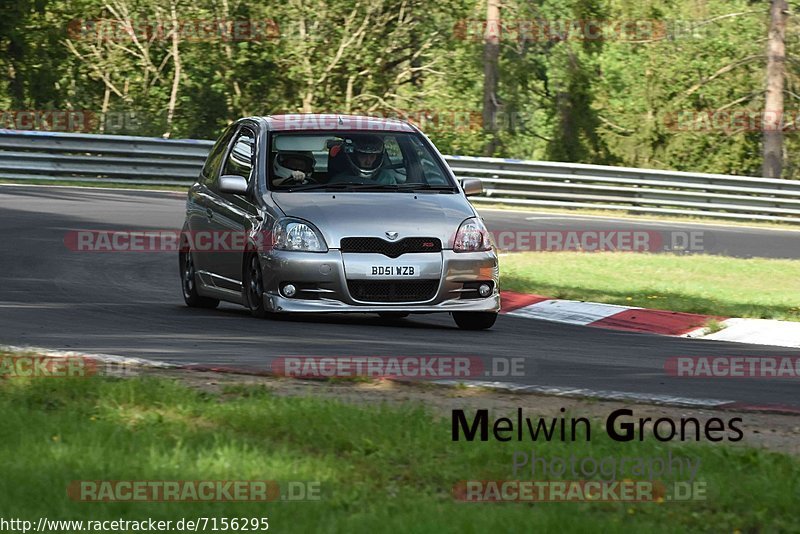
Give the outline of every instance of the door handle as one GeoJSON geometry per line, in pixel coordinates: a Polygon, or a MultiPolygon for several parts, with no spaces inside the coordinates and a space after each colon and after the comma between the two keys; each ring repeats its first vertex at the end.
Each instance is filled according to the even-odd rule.
{"type": "Polygon", "coordinates": [[[206,208],[206,214],[209,219],[213,218],[213,212],[210,208],[206,208]]]}

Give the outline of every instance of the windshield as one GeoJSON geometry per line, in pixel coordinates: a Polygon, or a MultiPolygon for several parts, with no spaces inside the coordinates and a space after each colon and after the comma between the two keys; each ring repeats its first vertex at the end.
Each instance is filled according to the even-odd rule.
{"type": "Polygon", "coordinates": [[[419,134],[401,133],[344,132],[338,131],[334,133],[273,133],[270,144],[269,171],[270,190],[297,192],[334,190],[344,192],[351,191],[412,192],[416,191],[457,192],[457,187],[444,168],[444,164],[419,134]]]}

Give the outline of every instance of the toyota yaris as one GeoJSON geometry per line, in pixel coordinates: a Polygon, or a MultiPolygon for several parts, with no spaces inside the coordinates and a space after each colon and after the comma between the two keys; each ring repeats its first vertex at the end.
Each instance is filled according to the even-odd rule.
{"type": "Polygon", "coordinates": [[[494,324],[500,305],[498,286],[498,260],[482,220],[465,197],[482,192],[480,180],[458,181],[431,142],[415,127],[403,121],[339,115],[282,115],[241,119],[227,128],[212,148],[196,183],[189,190],[179,258],[183,295],[188,306],[214,308],[222,300],[247,306],[255,317],[264,317],[278,313],[365,312],[393,318],[425,313],[450,313],[461,329],[487,329],[494,324]]]}

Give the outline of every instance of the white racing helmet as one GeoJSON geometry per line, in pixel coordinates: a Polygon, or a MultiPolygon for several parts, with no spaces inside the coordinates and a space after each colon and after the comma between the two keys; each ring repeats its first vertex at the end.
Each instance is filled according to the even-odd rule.
{"type": "Polygon", "coordinates": [[[273,181],[279,184],[288,181],[295,181],[302,182],[305,178],[310,177],[313,172],[315,163],[315,159],[312,152],[298,151],[286,151],[277,153],[274,159],[273,166],[273,181]]]}

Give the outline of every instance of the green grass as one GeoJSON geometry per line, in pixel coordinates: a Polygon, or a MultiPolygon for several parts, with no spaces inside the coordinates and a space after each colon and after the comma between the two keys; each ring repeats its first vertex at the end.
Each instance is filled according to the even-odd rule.
{"type": "Polygon", "coordinates": [[[795,510],[800,489],[800,462],[794,457],[750,449],[701,445],[667,445],[653,441],[618,443],[610,440],[594,426],[591,443],[455,443],[450,440],[449,420],[436,419],[420,408],[342,404],[326,399],[277,397],[260,387],[234,387],[219,396],[188,389],[176,382],[142,378],[124,380],[100,379],[44,379],[29,381],[10,379],[0,382],[0,411],[4,416],[0,454],[0,517],[80,519],[158,519],[175,521],[183,517],[269,517],[271,532],[551,532],[666,532],[687,531],[734,532],[799,531],[795,510]],[[511,479],[511,451],[532,449],[539,455],[620,456],[675,454],[700,456],[699,478],[708,484],[708,500],[679,503],[459,503],[452,500],[452,484],[464,479],[511,479]],[[68,500],[65,489],[71,480],[320,480],[323,499],[313,502],[241,503],[206,504],[141,502],[87,503],[68,500]]]}
{"type": "Polygon", "coordinates": [[[714,315],[800,321],[800,261],[776,259],[744,259],[706,255],[639,254],[635,253],[528,252],[503,255],[500,260],[501,289],[539,294],[551,297],[714,315]]]}
{"type": "Polygon", "coordinates": [[[705,331],[706,335],[713,334],[719,332],[725,328],[725,325],[721,322],[715,319],[709,319],[705,325],[705,331]]]}

